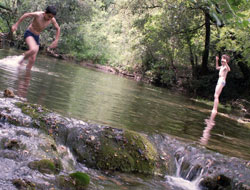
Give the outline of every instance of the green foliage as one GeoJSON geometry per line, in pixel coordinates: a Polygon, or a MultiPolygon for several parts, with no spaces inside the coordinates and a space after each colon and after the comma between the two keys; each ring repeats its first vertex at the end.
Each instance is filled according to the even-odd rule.
{"type": "Polygon", "coordinates": [[[238,61],[242,61],[246,63],[250,66],[250,46],[249,42],[250,38],[249,30],[241,30],[243,29],[236,27],[237,28],[233,28],[229,26],[224,26],[220,31],[220,40],[217,44],[217,48],[218,50],[222,49],[226,49],[231,52],[241,54],[243,58],[239,59],[238,60],[238,61]]]}
{"type": "MultiPolygon", "coordinates": [[[[192,71],[192,76],[194,80],[199,77],[199,71],[203,56],[206,32],[205,23],[205,13],[210,14],[210,22],[211,32],[209,52],[210,57],[208,66],[214,66],[214,56],[226,52],[233,58],[232,63],[236,64],[240,62],[245,65],[250,65],[249,39],[250,15],[250,4],[248,0],[167,0],[92,0],[88,1],[78,0],[32,0],[6,0],[0,4],[8,9],[0,8],[0,30],[4,32],[8,32],[11,26],[23,13],[40,10],[44,10],[47,5],[51,4],[56,5],[58,12],[56,18],[61,28],[61,37],[59,43],[58,52],[76,57],[79,61],[84,60],[91,60],[97,63],[110,65],[122,70],[139,73],[150,78],[153,82],[163,84],[170,87],[176,85],[179,76],[183,77],[183,73],[177,66],[183,66],[192,71]]],[[[41,42],[42,46],[48,46],[53,40],[55,35],[55,31],[49,28],[41,34],[41,42]]],[[[16,33],[20,40],[29,22],[24,22],[16,33]]]]}

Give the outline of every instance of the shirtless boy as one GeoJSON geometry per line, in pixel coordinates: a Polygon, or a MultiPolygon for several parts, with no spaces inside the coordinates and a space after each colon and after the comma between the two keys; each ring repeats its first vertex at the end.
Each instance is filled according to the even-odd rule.
{"type": "Polygon", "coordinates": [[[12,32],[16,31],[18,27],[18,26],[24,19],[29,18],[33,18],[32,22],[31,23],[24,34],[24,38],[29,48],[29,50],[24,53],[23,56],[22,61],[21,59],[20,64],[24,59],[28,59],[28,63],[26,67],[27,69],[31,69],[36,59],[37,54],[39,50],[39,44],[40,46],[39,40],[39,36],[42,31],[50,24],[52,23],[54,26],[56,30],[56,35],[55,39],[49,47],[50,48],[56,48],[57,46],[60,35],[60,28],[54,17],[56,16],[56,8],[53,6],[48,6],[45,11],[26,13],[22,16],[20,18],[12,27],[12,32]]]}
{"type": "Polygon", "coordinates": [[[221,66],[219,66],[218,62],[220,57],[216,56],[216,69],[219,70],[219,77],[215,91],[214,98],[214,104],[212,112],[217,113],[217,110],[219,102],[219,97],[222,91],[222,90],[226,83],[226,79],[227,75],[230,70],[230,66],[229,68],[228,63],[230,61],[230,57],[228,55],[224,54],[221,59],[221,66]]]}

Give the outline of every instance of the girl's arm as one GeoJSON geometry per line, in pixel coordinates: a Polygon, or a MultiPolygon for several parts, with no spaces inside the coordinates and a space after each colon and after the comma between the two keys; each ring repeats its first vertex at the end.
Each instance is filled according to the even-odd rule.
{"type": "Polygon", "coordinates": [[[220,68],[219,63],[218,65],[219,58],[220,57],[216,56],[216,69],[219,70],[220,68]]]}

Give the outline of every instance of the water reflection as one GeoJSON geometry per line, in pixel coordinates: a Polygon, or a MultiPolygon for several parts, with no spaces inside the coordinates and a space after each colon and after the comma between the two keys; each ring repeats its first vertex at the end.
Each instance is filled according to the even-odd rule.
{"type": "Polygon", "coordinates": [[[215,125],[215,119],[217,112],[214,110],[213,109],[210,116],[207,120],[206,118],[205,121],[206,126],[204,130],[203,131],[203,135],[200,140],[200,143],[203,145],[207,145],[210,138],[210,131],[212,130],[215,125]]]}
{"type": "Polygon", "coordinates": [[[27,96],[27,92],[30,84],[31,74],[31,69],[25,69],[25,71],[23,74],[22,70],[23,72],[22,66],[19,66],[18,69],[18,93],[17,91],[18,96],[20,96],[24,98],[28,97],[27,96]]]}

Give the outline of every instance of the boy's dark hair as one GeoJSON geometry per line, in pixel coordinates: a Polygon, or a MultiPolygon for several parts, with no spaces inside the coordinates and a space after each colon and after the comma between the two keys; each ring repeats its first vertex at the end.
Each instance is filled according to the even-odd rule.
{"type": "Polygon", "coordinates": [[[56,7],[54,6],[48,6],[45,11],[45,13],[48,13],[46,14],[50,13],[54,15],[55,17],[56,15],[56,7]]]}
{"type": "Polygon", "coordinates": [[[228,64],[230,60],[230,56],[226,54],[225,54],[221,56],[223,57],[222,58],[226,59],[228,64]]]}

